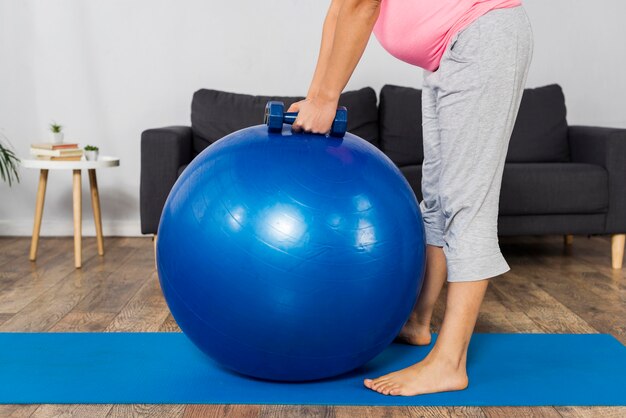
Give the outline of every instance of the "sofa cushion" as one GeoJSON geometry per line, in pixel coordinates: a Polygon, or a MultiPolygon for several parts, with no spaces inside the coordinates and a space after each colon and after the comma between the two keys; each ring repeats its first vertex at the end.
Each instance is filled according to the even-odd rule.
{"type": "Polygon", "coordinates": [[[573,163],[509,163],[505,165],[500,200],[500,215],[533,215],[605,213],[608,208],[608,174],[603,167],[591,164],[573,163]]]}
{"type": "Polygon", "coordinates": [[[507,162],[563,162],[569,160],[569,147],[567,137],[567,128],[565,99],[560,85],[555,84],[533,89],[525,89],[509,146],[507,157],[507,162]]]}
{"type": "MultiPolygon", "coordinates": [[[[569,148],[567,138],[567,126],[565,100],[561,87],[556,84],[538,88],[525,89],[506,158],[508,162],[564,162],[569,160],[569,148]]],[[[421,101],[421,90],[405,87],[386,85],[381,89],[379,111],[380,148],[399,166],[419,164],[423,161],[423,147],[421,101]]]]}
{"type": "MultiPolygon", "coordinates": [[[[195,152],[199,152],[215,141],[239,129],[263,123],[264,109],[268,100],[282,100],[287,108],[294,102],[302,99],[302,97],[256,96],[204,89],[196,91],[193,97],[191,119],[194,138],[193,143],[195,152]]],[[[375,144],[378,144],[378,131],[376,97],[374,90],[370,88],[364,88],[360,90],[343,93],[340,98],[339,104],[348,107],[348,131],[365,139],[375,144]]]]}
{"type": "Polygon", "coordinates": [[[390,85],[385,85],[382,89],[380,94],[379,117],[379,135],[380,147],[399,167],[420,164],[423,160],[422,118],[421,105],[421,90],[390,85]]]}

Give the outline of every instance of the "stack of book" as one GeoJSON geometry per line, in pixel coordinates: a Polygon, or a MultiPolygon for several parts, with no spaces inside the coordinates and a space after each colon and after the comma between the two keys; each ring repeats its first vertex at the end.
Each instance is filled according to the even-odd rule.
{"type": "Polygon", "coordinates": [[[37,157],[37,159],[44,160],[67,161],[76,161],[81,160],[83,153],[83,149],[79,148],[77,143],[61,143],[57,144],[53,143],[42,143],[38,144],[31,144],[31,154],[37,157]]]}

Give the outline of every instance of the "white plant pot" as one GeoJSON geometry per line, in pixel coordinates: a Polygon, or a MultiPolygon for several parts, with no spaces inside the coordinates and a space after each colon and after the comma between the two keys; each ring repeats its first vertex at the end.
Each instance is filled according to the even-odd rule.
{"type": "Polygon", "coordinates": [[[52,143],[59,144],[63,142],[64,138],[64,133],[62,132],[54,133],[56,132],[50,132],[50,140],[52,143]]]}
{"type": "Polygon", "coordinates": [[[99,151],[95,151],[91,150],[92,151],[85,151],[85,156],[86,160],[91,161],[97,161],[98,157],[99,151]]]}

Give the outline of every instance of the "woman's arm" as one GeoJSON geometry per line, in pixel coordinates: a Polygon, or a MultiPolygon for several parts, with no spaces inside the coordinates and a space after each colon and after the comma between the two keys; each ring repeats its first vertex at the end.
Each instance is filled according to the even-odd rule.
{"type": "Polygon", "coordinates": [[[332,0],[324,21],[321,43],[316,68],[306,97],[308,98],[317,96],[324,75],[328,66],[332,49],[338,14],[344,0],[332,0]]]}
{"type": "Polygon", "coordinates": [[[380,7],[380,0],[333,0],[330,7],[324,26],[324,33],[316,70],[306,99],[295,106],[299,113],[298,117],[293,126],[294,130],[298,131],[302,130],[315,133],[327,133],[332,125],[340,95],[352,74],[364,51],[378,16],[380,7]],[[337,12],[336,17],[331,14],[337,12]]]}

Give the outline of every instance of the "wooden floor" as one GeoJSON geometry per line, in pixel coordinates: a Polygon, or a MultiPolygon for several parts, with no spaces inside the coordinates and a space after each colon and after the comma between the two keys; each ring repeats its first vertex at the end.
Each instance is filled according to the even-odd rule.
{"type": "MultiPolygon", "coordinates": [[[[152,241],[148,238],[110,238],[105,241],[106,253],[104,257],[98,257],[95,238],[85,239],[83,269],[74,270],[72,238],[43,238],[40,243],[39,258],[35,264],[28,261],[29,240],[25,238],[0,238],[0,332],[25,331],[178,331],[163,299],[154,267],[152,241]]],[[[503,251],[512,268],[512,272],[492,281],[477,325],[477,332],[576,333],[610,333],[626,344],[626,285],[625,270],[612,270],[610,266],[610,244],[607,238],[575,237],[573,246],[565,248],[561,237],[501,239],[503,251]]],[[[54,417],[58,416],[113,417],[142,416],[169,417],[318,417],[426,417],[449,416],[488,417],[626,417],[626,408],[541,407],[537,408],[494,408],[346,407],[194,405],[0,405],[0,417],[54,417]]],[[[437,307],[437,323],[442,317],[442,304],[437,307]]]]}

